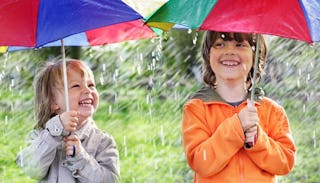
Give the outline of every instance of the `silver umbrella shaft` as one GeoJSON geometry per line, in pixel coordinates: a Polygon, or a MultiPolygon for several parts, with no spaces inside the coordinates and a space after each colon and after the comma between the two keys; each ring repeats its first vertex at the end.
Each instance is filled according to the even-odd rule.
{"type": "Polygon", "coordinates": [[[68,87],[67,72],[66,64],[65,51],[63,39],[61,39],[61,50],[62,54],[63,66],[63,72],[64,86],[65,98],[66,102],[65,100],[66,107],[66,111],[69,111],[69,102],[68,87]]]}

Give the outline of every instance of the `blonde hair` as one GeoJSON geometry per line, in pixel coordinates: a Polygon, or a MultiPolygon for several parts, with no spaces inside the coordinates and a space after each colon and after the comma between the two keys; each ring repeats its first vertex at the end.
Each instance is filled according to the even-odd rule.
{"type": "MultiPolygon", "coordinates": [[[[204,61],[203,62],[203,79],[205,83],[211,86],[215,87],[216,83],[216,78],[215,74],[212,70],[210,64],[210,50],[215,41],[219,38],[221,38],[224,40],[228,41],[235,40],[239,42],[246,40],[249,42],[250,46],[254,48],[253,53],[253,63],[254,61],[256,44],[257,38],[256,34],[239,33],[223,32],[207,31],[204,36],[201,53],[204,61]]],[[[264,39],[262,35],[260,37],[260,47],[258,59],[258,66],[256,78],[256,82],[260,80],[264,72],[265,61],[267,52],[267,47],[264,39]]],[[[252,85],[252,82],[254,70],[252,66],[249,71],[247,78],[248,89],[250,89],[252,85]]]]}
{"type": "MultiPolygon", "coordinates": [[[[57,115],[56,112],[51,109],[51,105],[54,100],[54,91],[61,89],[63,89],[64,85],[63,80],[63,63],[61,60],[56,62],[48,61],[45,65],[40,71],[35,78],[34,82],[35,96],[35,115],[37,123],[35,128],[40,129],[44,129],[47,121],[54,116],[57,115]]],[[[72,69],[80,73],[82,77],[89,77],[94,78],[93,74],[91,70],[83,61],[71,59],[66,62],[67,72],[72,69]]]]}

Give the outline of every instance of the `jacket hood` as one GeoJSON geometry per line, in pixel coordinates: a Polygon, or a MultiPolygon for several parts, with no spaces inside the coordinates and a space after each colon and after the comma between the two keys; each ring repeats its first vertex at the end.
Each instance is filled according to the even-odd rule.
{"type": "MultiPolygon", "coordinates": [[[[221,97],[215,90],[208,86],[205,86],[195,93],[189,98],[194,99],[199,99],[203,101],[204,102],[226,102],[225,100],[221,98],[221,97]]],[[[255,101],[260,102],[263,96],[264,96],[264,92],[261,88],[257,87],[255,90],[255,92],[254,97],[255,101]]],[[[251,95],[251,91],[249,91],[246,98],[249,99],[250,99],[251,95]]]]}

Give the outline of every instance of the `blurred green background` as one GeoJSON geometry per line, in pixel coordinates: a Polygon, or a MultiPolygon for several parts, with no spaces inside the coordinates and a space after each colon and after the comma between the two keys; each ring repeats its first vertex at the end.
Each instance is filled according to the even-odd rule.
{"type": "MultiPolygon", "coordinates": [[[[182,108],[189,95],[202,86],[200,47],[202,39],[202,32],[186,31],[179,30],[164,34],[158,38],[120,43],[97,47],[66,47],[66,54],[68,58],[78,58],[87,62],[93,70],[100,95],[100,106],[94,118],[98,126],[114,136],[120,152],[122,182],[130,183],[151,182],[193,182],[193,173],[187,165],[182,146],[180,128],[182,108]]],[[[284,183],[294,182],[313,183],[320,181],[319,136],[319,110],[320,50],[319,45],[309,45],[303,42],[267,36],[269,50],[265,75],[259,85],[265,90],[266,95],[283,105],[286,110],[291,123],[291,127],[297,147],[297,161],[294,170],[286,176],[279,177],[279,182],[284,183]]],[[[60,58],[61,54],[60,47],[12,52],[0,55],[0,183],[7,183],[19,182],[32,183],[36,182],[25,175],[15,164],[15,157],[17,153],[25,144],[25,139],[28,133],[35,125],[33,111],[33,94],[32,81],[37,70],[45,61],[60,58]]]]}

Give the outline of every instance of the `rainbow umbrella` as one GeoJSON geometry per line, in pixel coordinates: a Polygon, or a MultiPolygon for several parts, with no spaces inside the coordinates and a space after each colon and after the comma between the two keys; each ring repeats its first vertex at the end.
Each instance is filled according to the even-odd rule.
{"type": "Polygon", "coordinates": [[[301,40],[310,43],[320,41],[320,0],[243,0],[200,0],[196,1],[192,0],[170,0],[156,12],[147,20],[147,24],[167,31],[173,28],[181,26],[199,30],[211,30],[229,32],[237,32],[254,33],[274,35],[289,38],[301,40]]]}
{"type": "Polygon", "coordinates": [[[151,29],[143,23],[143,19],[164,4],[168,0],[153,0],[146,2],[146,0],[133,3],[128,0],[123,2],[120,0],[106,1],[92,1],[84,0],[72,2],[67,2],[63,1],[58,3],[43,1],[31,1],[22,0],[14,1],[6,0],[0,7],[0,27],[6,27],[0,30],[0,46],[6,46],[1,48],[0,52],[12,51],[29,48],[35,48],[53,46],[61,46],[61,39],[64,39],[64,46],[95,46],[124,41],[156,37],[159,32],[151,29]]]}

